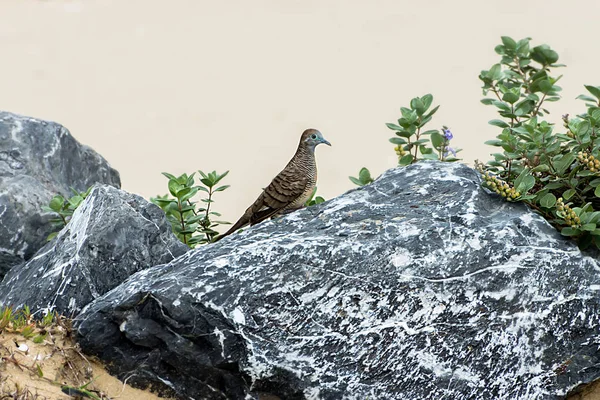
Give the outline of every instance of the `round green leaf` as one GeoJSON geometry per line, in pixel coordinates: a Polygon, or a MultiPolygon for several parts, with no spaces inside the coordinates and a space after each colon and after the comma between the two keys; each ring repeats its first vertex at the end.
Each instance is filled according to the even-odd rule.
{"type": "Polygon", "coordinates": [[[517,44],[515,40],[507,36],[502,36],[501,39],[503,43],[506,48],[512,50],[516,50],[517,46],[517,44]]]}
{"type": "Polygon", "coordinates": [[[52,210],[57,212],[60,211],[64,203],[64,199],[62,196],[58,195],[53,197],[49,204],[49,206],[52,210]]]}
{"type": "Polygon", "coordinates": [[[83,200],[83,197],[79,195],[77,195],[72,197],[68,200],[71,205],[75,208],[77,208],[83,200]]]}
{"type": "Polygon", "coordinates": [[[408,154],[404,156],[399,160],[399,165],[405,166],[411,164],[413,160],[413,156],[410,154],[408,154]]]}
{"type": "Polygon", "coordinates": [[[171,195],[176,196],[178,191],[181,189],[181,185],[175,180],[171,179],[168,183],[168,188],[171,195]]]}
{"type": "Polygon", "coordinates": [[[549,166],[546,164],[540,164],[532,169],[532,172],[546,172],[550,170],[549,166]]]}
{"type": "Polygon", "coordinates": [[[489,121],[488,123],[491,125],[503,128],[505,128],[509,127],[509,124],[504,121],[496,119],[489,121]]]}
{"type": "Polygon", "coordinates": [[[540,205],[545,208],[550,208],[554,206],[556,202],[556,196],[551,193],[547,193],[547,194],[543,196],[540,200],[540,205]]]}
{"type": "Polygon", "coordinates": [[[407,143],[408,142],[404,139],[399,137],[393,137],[388,140],[393,144],[398,145],[403,145],[407,143]]]}
{"type": "Polygon", "coordinates": [[[431,133],[431,141],[433,146],[437,149],[438,149],[441,147],[445,140],[444,136],[443,136],[437,131],[435,131],[431,133]]]}
{"type": "Polygon", "coordinates": [[[581,229],[585,231],[588,231],[593,232],[596,228],[596,224],[594,223],[588,223],[583,225],[582,225],[581,229]]]}
{"type": "Polygon", "coordinates": [[[508,103],[513,104],[519,100],[520,96],[511,92],[507,92],[502,96],[502,100],[508,102],[508,103]]]}
{"type": "Polygon", "coordinates": [[[566,191],[565,191],[562,196],[564,200],[568,200],[575,194],[575,190],[574,189],[570,189],[566,191]]]}
{"type": "Polygon", "coordinates": [[[565,236],[575,236],[579,234],[580,232],[578,229],[570,227],[566,227],[561,230],[561,234],[565,236]]]}

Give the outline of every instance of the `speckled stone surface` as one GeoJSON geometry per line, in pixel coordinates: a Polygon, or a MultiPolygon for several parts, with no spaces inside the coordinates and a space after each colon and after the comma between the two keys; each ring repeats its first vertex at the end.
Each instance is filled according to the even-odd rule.
{"type": "Polygon", "coordinates": [[[134,273],[159,264],[166,263],[190,250],[175,237],[162,210],[139,196],[105,185],[96,185],[75,212],[71,220],[55,239],[40,250],[26,263],[12,268],[0,285],[0,304],[18,307],[26,305],[35,313],[55,311],[68,316],[76,315],[88,303],[117,286],[134,273]]]}
{"type": "Polygon", "coordinates": [[[90,148],[81,144],[70,134],[68,130],[59,124],[0,111],[0,280],[11,267],[31,258],[35,252],[45,245],[47,236],[53,229],[49,221],[53,216],[40,210],[42,205],[47,205],[55,194],[69,195],[71,187],[82,192],[97,182],[120,187],[119,174],[100,155],[90,148]]]}
{"type": "Polygon", "coordinates": [[[581,383],[599,378],[600,316],[599,312],[600,270],[598,262],[585,254],[524,205],[507,203],[481,189],[476,171],[463,165],[432,162],[389,170],[371,185],[351,191],[332,200],[259,225],[183,255],[168,264],[140,271],[120,286],[88,305],[76,320],[76,333],[84,351],[103,357],[119,377],[142,386],[151,384],[181,398],[210,399],[255,399],[257,391],[271,393],[286,399],[560,399],[581,383]]]}

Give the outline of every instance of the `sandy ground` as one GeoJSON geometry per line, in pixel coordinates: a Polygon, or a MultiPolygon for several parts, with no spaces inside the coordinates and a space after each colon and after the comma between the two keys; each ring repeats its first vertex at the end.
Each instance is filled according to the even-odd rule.
{"type": "Polygon", "coordinates": [[[57,340],[52,344],[49,340],[41,344],[36,344],[20,335],[4,332],[0,336],[0,398],[48,400],[68,400],[74,398],[61,391],[61,385],[68,385],[74,387],[79,387],[91,381],[86,389],[94,393],[101,399],[123,399],[152,400],[160,398],[147,390],[143,391],[133,388],[110,376],[99,362],[83,356],[76,349],[75,344],[71,339],[58,334],[53,337],[57,340]],[[40,378],[38,371],[43,371],[40,378]]]}
{"type": "Polygon", "coordinates": [[[412,97],[430,92],[441,107],[431,127],[449,126],[454,131],[456,147],[464,148],[464,161],[485,160],[493,149],[482,143],[499,133],[486,122],[496,117],[494,110],[481,104],[479,73],[499,60],[493,50],[501,35],[534,38],[533,44],[549,43],[569,67],[562,70],[563,102],[549,105],[556,123],[562,114],[583,112],[583,103],[574,98],[584,91],[583,84],[599,85],[597,39],[600,1],[584,0],[576,4],[577,13],[570,15],[564,2],[555,0],[484,2],[475,0],[414,2],[406,0],[356,1],[324,0],[289,1],[269,0],[217,2],[206,0],[4,0],[0,2],[0,47],[3,56],[0,99],[0,109],[61,122],[82,142],[95,148],[121,172],[124,188],[147,197],[166,193],[166,180],[160,172],[184,173],[201,169],[232,170],[225,182],[233,187],[217,196],[215,206],[225,220],[235,220],[292,156],[303,128],[318,127],[334,146],[318,148],[319,192],[328,199],[354,187],[347,177],[366,165],[376,175],[396,164],[393,147],[387,140],[392,134],[383,123],[397,120],[400,106],[406,105],[412,97]]]}

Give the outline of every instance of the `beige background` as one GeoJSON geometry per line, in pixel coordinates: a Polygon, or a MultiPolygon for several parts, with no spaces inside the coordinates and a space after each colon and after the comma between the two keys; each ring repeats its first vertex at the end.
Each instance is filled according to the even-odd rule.
{"type": "Polygon", "coordinates": [[[192,0],[1,0],[0,5],[0,109],[59,122],[69,128],[75,137],[99,151],[121,174],[124,189],[148,197],[166,192],[166,179],[160,175],[161,170],[177,174],[203,169],[232,170],[225,182],[233,187],[218,195],[216,207],[232,223],[293,154],[301,131],[308,127],[319,128],[334,147],[318,147],[319,192],[328,199],[354,187],[347,178],[366,165],[376,175],[396,164],[393,146],[386,141],[393,134],[383,124],[398,119],[399,107],[408,104],[411,97],[431,92],[441,106],[432,126],[448,125],[455,134],[454,146],[463,148],[462,158],[469,163],[478,158],[485,160],[492,149],[482,144],[497,133],[486,121],[496,117],[493,110],[480,104],[481,93],[478,73],[498,60],[493,50],[501,35],[534,38],[534,44],[549,43],[569,67],[563,70],[564,101],[551,107],[554,121],[559,122],[561,113],[583,112],[583,103],[574,99],[586,84],[600,85],[598,29],[600,2],[591,0],[574,2],[518,0],[488,1],[405,1],[247,0],[224,1],[192,0]]]}

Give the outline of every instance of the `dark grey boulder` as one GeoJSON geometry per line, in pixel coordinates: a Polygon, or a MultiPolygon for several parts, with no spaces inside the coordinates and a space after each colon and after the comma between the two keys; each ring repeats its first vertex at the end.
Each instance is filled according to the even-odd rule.
{"type": "Polygon", "coordinates": [[[477,172],[461,164],[423,163],[390,170],[371,185],[354,190],[325,203],[252,228],[190,252],[168,264],[144,270],[86,307],[75,321],[78,339],[84,351],[100,356],[120,378],[141,386],[151,384],[181,398],[210,399],[254,399],[259,391],[290,399],[560,399],[577,387],[600,377],[600,265],[596,260],[581,253],[573,242],[560,236],[545,220],[522,205],[508,203],[480,188],[477,172]]]}
{"type": "Polygon", "coordinates": [[[55,194],[69,195],[71,187],[82,192],[97,182],[120,187],[119,174],[98,153],[74,139],[66,128],[58,124],[0,111],[0,280],[12,266],[29,259],[46,243],[46,239],[52,228],[49,222],[53,215],[41,211],[41,205],[47,205],[55,194]]]}
{"type": "Polygon", "coordinates": [[[46,245],[26,263],[12,268],[0,285],[0,304],[18,307],[27,305],[35,312],[57,311],[65,315],[75,315],[87,304],[120,284],[135,272],[167,262],[184,253],[189,249],[174,236],[162,210],[139,196],[106,185],[94,187],[89,195],[77,209],[71,220],[55,239],[46,245]]]}

